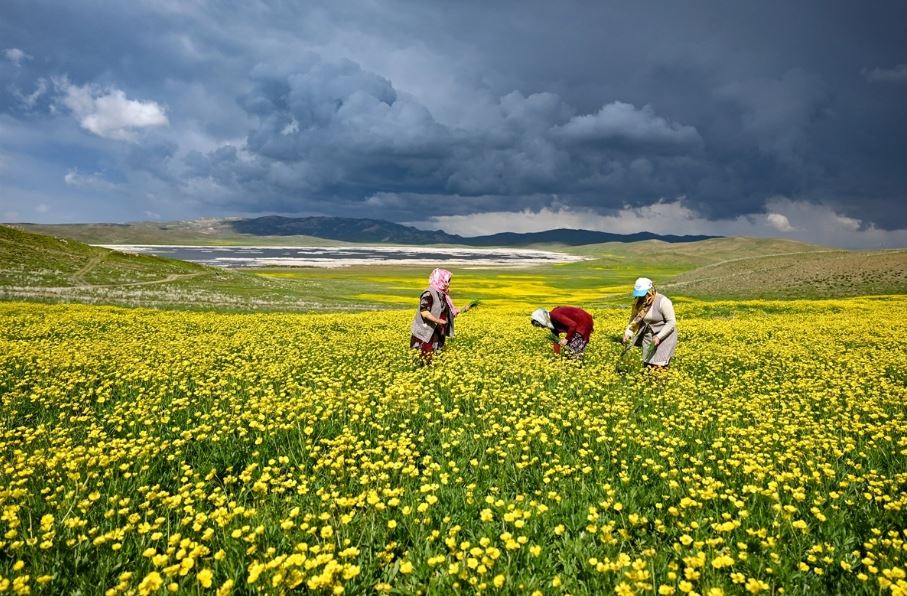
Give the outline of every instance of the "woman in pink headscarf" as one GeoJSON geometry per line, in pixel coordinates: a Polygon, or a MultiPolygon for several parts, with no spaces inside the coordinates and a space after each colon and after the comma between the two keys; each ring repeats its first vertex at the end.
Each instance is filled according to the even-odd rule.
{"type": "Polygon", "coordinates": [[[419,307],[413,321],[411,329],[412,333],[410,343],[411,348],[420,350],[422,356],[426,362],[430,363],[433,353],[442,349],[448,336],[453,336],[453,319],[459,314],[468,310],[469,306],[459,309],[454,306],[449,294],[449,288],[452,275],[448,270],[437,268],[432,271],[429,280],[429,287],[421,294],[419,307]]]}

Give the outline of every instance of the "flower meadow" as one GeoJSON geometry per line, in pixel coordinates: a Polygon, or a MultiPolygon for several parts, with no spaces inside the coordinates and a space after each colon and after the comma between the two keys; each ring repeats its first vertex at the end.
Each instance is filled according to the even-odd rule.
{"type": "Polygon", "coordinates": [[[894,296],[827,301],[721,303],[676,300],[680,340],[672,368],[664,374],[642,371],[636,349],[621,375],[617,368],[626,308],[592,308],[597,328],[582,363],[554,356],[543,332],[531,327],[525,306],[480,307],[462,316],[445,352],[424,368],[407,347],[412,310],[346,314],[243,314],[165,311],[72,305],[0,303],[0,593],[280,593],[297,590],[330,593],[418,593],[485,592],[560,594],[906,593],[907,578],[907,298],[894,296]]]}

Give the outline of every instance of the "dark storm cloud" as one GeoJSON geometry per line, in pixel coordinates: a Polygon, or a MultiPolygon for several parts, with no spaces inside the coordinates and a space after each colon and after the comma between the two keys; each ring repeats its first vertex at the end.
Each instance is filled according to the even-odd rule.
{"type": "MultiPolygon", "coordinates": [[[[653,187],[672,177],[672,171],[688,165],[676,156],[700,152],[702,140],[695,128],[660,117],[650,106],[637,107],[624,102],[612,102],[589,114],[580,114],[556,94],[511,92],[492,103],[481,128],[444,125],[416,99],[395,89],[391,82],[350,61],[328,63],[311,54],[288,71],[259,65],[251,74],[253,88],[238,101],[257,121],[241,149],[212,151],[207,166],[197,153],[192,159],[194,175],[207,177],[241,195],[245,185],[266,182],[281,205],[288,192],[312,199],[356,201],[385,193],[400,193],[411,201],[421,193],[430,196],[439,215],[453,213],[439,195],[483,197],[469,202],[475,209],[498,210],[516,200],[525,207],[527,197],[547,193],[569,194],[580,204],[587,195],[605,209],[640,201],[626,189],[653,187]],[[609,191],[609,198],[600,197],[603,190],[609,191]],[[252,171],[251,177],[236,173],[252,171]]],[[[398,217],[407,217],[406,204],[390,211],[390,204],[372,201],[361,208],[398,217]]]]}
{"type": "MultiPolygon", "coordinates": [[[[552,207],[612,213],[622,208],[675,200],[707,218],[728,219],[765,212],[773,196],[813,202],[880,228],[907,228],[907,173],[901,149],[907,140],[904,73],[907,49],[901,29],[907,9],[902,3],[738,3],[432,2],[311,3],[170,1],[120,3],[95,0],[68,3],[10,0],[0,7],[0,113],[22,125],[0,129],[0,158],[25,150],[53,172],[77,172],[69,179],[102,189],[107,178],[131,197],[136,214],[149,210],[170,217],[264,212],[352,214],[401,220],[552,207]],[[67,131],[63,143],[51,131],[67,131]],[[90,161],[77,148],[90,147],[90,161]]],[[[8,167],[0,175],[19,186],[43,187],[8,167]]],[[[47,192],[58,193],[63,175],[47,192]]]]}

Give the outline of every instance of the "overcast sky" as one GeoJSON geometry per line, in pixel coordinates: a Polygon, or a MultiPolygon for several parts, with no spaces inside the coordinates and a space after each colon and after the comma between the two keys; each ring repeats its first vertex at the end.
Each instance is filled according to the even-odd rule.
{"type": "Polygon", "coordinates": [[[465,234],[575,227],[621,232],[697,233],[776,236],[850,247],[907,246],[907,3],[806,1],[716,2],[428,1],[289,2],[177,0],[87,1],[3,0],[0,4],[0,221],[65,222],[164,220],[272,214],[373,217],[465,234]]]}

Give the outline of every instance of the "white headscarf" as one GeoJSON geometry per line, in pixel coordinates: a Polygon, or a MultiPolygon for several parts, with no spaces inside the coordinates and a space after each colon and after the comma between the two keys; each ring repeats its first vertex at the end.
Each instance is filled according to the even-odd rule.
{"type": "Polygon", "coordinates": [[[542,326],[552,330],[554,329],[553,323],[551,321],[548,311],[543,308],[539,308],[532,312],[531,320],[536,322],[542,326]]]}

